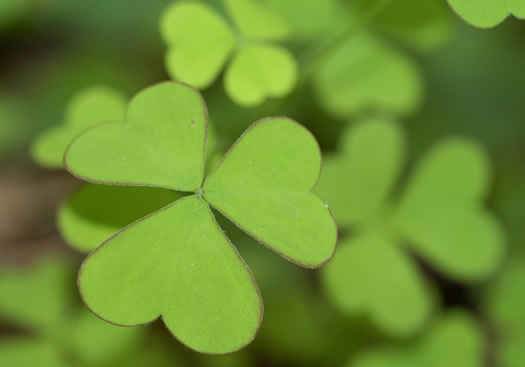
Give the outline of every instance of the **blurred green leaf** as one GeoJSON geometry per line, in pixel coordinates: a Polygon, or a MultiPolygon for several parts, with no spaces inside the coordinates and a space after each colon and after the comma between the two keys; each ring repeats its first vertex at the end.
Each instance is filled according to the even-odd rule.
{"type": "Polygon", "coordinates": [[[525,19],[525,3],[521,0],[508,0],[504,1],[486,0],[448,0],[449,3],[459,16],[467,22],[475,26],[483,28],[490,28],[496,26],[509,16],[512,15],[518,18],[525,19]]]}
{"type": "Polygon", "coordinates": [[[51,168],[59,168],[63,167],[63,157],[66,149],[70,142],[81,132],[89,127],[101,122],[112,121],[121,121],[124,117],[124,113],[126,102],[126,98],[116,91],[110,88],[103,86],[94,86],[83,90],[73,97],[66,110],[64,122],[45,131],[34,140],[32,147],[32,156],[35,161],[44,166],[51,168]]]}
{"type": "Polygon", "coordinates": [[[0,317],[4,320],[26,327],[41,330],[55,327],[70,305],[72,300],[72,291],[75,285],[71,281],[74,276],[74,268],[63,259],[57,258],[46,258],[28,269],[6,268],[0,269],[0,317]]]}
{"type": "Polygon", "coordinates": [[[341,43],[337,48],[327,55],[317,72],[313,77],[319,101],[325,109],[336,117],[344,119],[368,109],[381,110],[401,115],[409,114],[417,108],[422,98],[423,90],[422,80],[417,67],[411,59],[382,41],[369,34],[359,33],[341,43]]]}
{"type": "Polygon", "coordinates": [[[161,19],[161,32],[168,47],[166,63],[169,74],[175,79],[203,89],[211,85],[217,78],[228,58],[234,58],[227,68],[224,84],[226,91],[232,100],[243,106],[255,106],[261,104],[268,97],[278,98],[287,95],[295,85],[297,77],[297,67],[294,57],[287,49],[272,42],[286,40],[289,35],[288,25],[278,13],[254,0],[225,0],[226,11],[237,29],[233,31],[225,18],[207,5],[193,2],[178,2],[167,8],[161,19]]]}
{"type": "Polygon", "coordinates": [[[174,191],[151,188],[133,187],[117,187],[101,185],[85,184],[72,195],[61,207],[58,214],[58,226],[61,234],[68,244],[82,252],[89,252],[93,250],[119,230],[141,218],[173,202],[180,197],[174,191]]]}
{"type": "Polygon", "coordinates": [[[63,357],[55,347],[43,341],[26,339],[7,340],[3,340],[0,344],[0,366],[28,366],[51,367],[65,367],[69,365],[64,361],[63,357]]]}
{"type": "Polygon", "coordinates": [[[2,0],[0,3],[0,31],[8,27],[12,24],[19,18],[29,9],[30,3],[28,0],[2,0]]]}
{"type": "Polygon", "coordinates": [[[403,134],[400,129],[395,123],[382,120],[369,120],[358,123],[351,129],[346,130],[339,141],[340,153],[325,155],[323,169],[316,190],[330,206],[338,222],[343,226],[360,225],[376,216],[386,202],[400,173],[404,157],[405,143],[403,134]]]}
{"type": "MultiPolygon", "coordinates": [[[[424,1],[416,0],[395,0],[389,2],[385,7],[371,22],[369,28],[394,37],[406,43],[411,46],[423,51],[429,51],[441,46],[452,37],[453,24],[451,15],[446,3],[441,0],[428,0],[424,1]]],[[[356,3],[359,13],[366,14],[366,11],[377,3],[377,0],[366,0],[357,2],[356,3]]]]}
{"type": "Polygon", "coordinates": [[[501,263],[505,241],[503,231],[497,218],[482,207],[482,202],[486,196],[491,176],[489,159],[483,148],[470,140],[456,138],[442,141],[429,152],[419,164],[407,186],[394,218],[397,227],[415,249],[428,261],[438,269],[452,278],[463,281],[473,281],[484,279],[495,271],[501,263]]]}
{"type": "Polygon", "coordinates": [[[433,307],[432,296],[413,261],[400,249],[396,245],[376,234],[365,234],[340,243],[336,256],[325,268],[322,273],[324,284],[330,297],[341,310],[350,315],[365,313],[386,332],[397,337],[403,337],[414,333],[428,320],[433,307]]]}
{"type": "Polygon", "coordinates": [[[464,311],[454,310],[441,317],[428,331],[416,340],[404,344],[380,347],[361,354],[348,362],[347,367],[419,367],[424,366],[447,367],[482,367],[484,363],[483,349],[484,345],[483,338],[479,327],[471,315],[464,311]]]}
{"type": "Polygon", "coordinates": [[[484,280],[499,268],[506,243],[499,221],[482,206],[491,177],[488,159],[482,147],[467,139],[448,139],[441,142],[420,162],[398,202],[386,197],[393,189],[403,158],[403,137],[398,127],[391,123],[374,120],[367,120],[350,128],[344,135],[340,152],[328,159],[327,170],[322,173],[318,192],[322,198],[334,200],[336,220],[343,226],[353,230],[356,237],[373,237],[368,245],[348,245],[346,250],[341,250],[324,271],[325,284],[332,299],[348,314],[367,313],[386,332],[396,335],[413,333],[422,326],[430,308],[431,297],[422,285],[416,285],[420,276],[409,258],[405,259],[396,246],[406,245],[449,278],[463,282],[474,282],[484,280]],[[409,295],[402,297],[391,296],[384,299],[378,298],[395,289],[408,291],[409,295]],[[386,274],[375,269],[396,268],[386,274]],[[374,297],[376,289],[381,289],[383,293],[374,297]],[[400,307],[396,302],[411,302],[400,307]],[[363,276],[370,280],[363,283],[363,276]],[[395,286],[387,282],[397,282],[395,286]]]}

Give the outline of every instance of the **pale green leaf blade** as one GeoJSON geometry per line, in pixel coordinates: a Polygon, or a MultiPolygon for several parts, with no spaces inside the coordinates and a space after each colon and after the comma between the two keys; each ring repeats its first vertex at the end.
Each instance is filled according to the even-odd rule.
{"type": "Polygon", "coordinates": [[[339,246],[336,257],[322,270],[322,279],[328,294],[341,311],[350,315],[366,314],[385,332],[394,336],[408,336],[423,327],[433,308],[433,299],[414,264],[395,244],[388,241],[377,235],[370,234],[346,241],[339,246]]]}
{"type": "Polygon", "coordinates": [[[224,3],[230,15],[233,19],[243,37],[249,40],[277,41],[287,39],[290,33],[289,27],[284,18],[277,12],[270,8],[266,7],[258,1],[254,0],[224,0],[224,3]]]}
{"type": "Polygon", "coordinates": [[[333,219],[325,204],[310,191],[315,185],[319,175],[321,160],[321,155],[318,144],[309,131],[294,121],[286,118],[277,117],[261,120],[252,124],[230,150],[222,162],[206,180],[203,189],[205,199],[213,206],[252,236],[284,257],[305,267],[318,267],[330,259],[333,254],[337,237],[337,230],[333,219]]]}
{"type": "Polygon", "coordinates": [[[60,320],[72,301],[75,273],[73,268],[62,258],[49,257],[41,260],[30,268],[6,268],[0,269],[0,317],[4,320],[14,324],[30,328],[43,329],[54,327],[56,322],[60,320]]]}
{"type": "Polygon", "coordinates": [[[77,250],[86,253],[92,251],[104,241],[121,229],[151,213],[177,200],[181,196],[174,191],[147,187],[118,187],[101,185],[85,184],[72,195],[61,207],[58,214],[58,227],[61,234],[67,243],[77,250]]]}
{"type": "Polygon", "coordinates": [[[58,367],[65,367],[68,365],[58,351],[54,346],[44,342],[43,341],[17,338],[13,340],[3,340],[0,344],[0,365],[5,367],[12,366],[21,366],[58,367]]]}
{"type": "Polygon", "coordinates": [[[71,336],[71,343],[72,349],[77,357],[85,363],[92,366],[100,366],[110,361],[116,356],[126,352],[130,353],[141,345],[144,330],[139,328],[126,328],[110,324],[98,318],[90,312],[84,309],[79,315],[72,327],[71,336]]]}
{"type": "Polygon", "coordinates": [[[206,107],[200,94],[190,87],[179,83],[165,82],[146,89],[135,96],[128,106],[127,121],[123,123],[103,123],[88,130],[76,138],[69,147],[65,157],[66,166],[73,175],[92,182],[119,185],[152,186],[168,188],[183,191],[194,191],[199,187],[203,179],[207,117],[206,107]]]}
{"type": "Polygon", "coordinates": [[[521,19],[525,19],[525,2],[518,0],[503,0],[499,1],[493,0],[448,0],[449,3],[459,16],[472,25],[483,28],[490,28],[495,26],[502,22],[506,18],[511,15],[521,19]]]}
{"type": "Polygon", "coordinates": [[[412,60],[402,53],[370,35],[362,33],[345,41],[335,50],[328,55],[314,77],[316,91],[320,102],[328,112],[339,118],[345,119],[364,110],[371,109],[377,109],[401,115],[405,115],[414,111],[419,105],[423,92],[422,80],[418,68],[412,60]]]}
{"type": "Polygon", "coordinates": [[[456,138],[443,141],[432,150],[427,155],[419,164],[409,182],[393,219],[396,226],[418,252],[445,274],[462,281],[475,281],[486,277],[496,270],[502,258],[505,243],[503,232],[498,221],[482,207],[482,201],[486,195],[490,181],[490,172],[488,158],[483,148],[469,140],[456,138]]]}
{"type": "Polygon", "coordinates": [[[319,182],[316,188],[315,192],[328,203],[338,223],[344,226],[356,225],[378,215],[399,176],[404,157],[404,137],[399,127],[395,124],[386,120],[370,119],[361,122],[347,129],[340,142],[340,152],[325,159],[319,182]]]}
{"type": "Polygon", "coordinates": [[[169,74],[175,79],[187,83],[200,89],[208,87],[217,77],[234,47],[235,43],[234,36],[228,25],[221,17],[208,7],[202,4],[189,2],[176,2],[165,10],[160,21],[161,33],[168,46],[165,63],[169,74]]]}
{"type": "Polygon", "coordinates": [[[291,92],[297,82],[298,72],[296,62],[292,54],[283,47],[270,45],[257,45],[242,48],[237,54],[228,68],[225,75],[225,90],[233,101],[242,106],[255,106],[261,104],[267,97],[276,98],[282,97],[291,92]]]}
{"type": "Polygon", "coordinates": [[[74,96],[69,103],[66,109],[63,123],[48,129],[41,133],[34,141],[31,148],[31,152],[34,160],[42,166],[50,168],[63,168],[63,158],[67,147],[76,136],[87,128],[102,122],[111,121],[123,121],[126,103],[126,98],[119,92],[106,86],[92,86],[81,91],[74,96]]]}
{"type": "Polygon", "coordinates": [[[262,304],[257,287],[247,266],[216,224],[209,208],[203,200],[194,195],[182,199],[120,232],[91,254],[84,263],[79,278],[79,287],[85,303],[100,317],[117,324],[129,326],[148,323],[161,316],[171,333],[187,346],[197,351],[215,354],[232,352],[245,346],[252,340],[260,325],[262,314],[262,304]]]}

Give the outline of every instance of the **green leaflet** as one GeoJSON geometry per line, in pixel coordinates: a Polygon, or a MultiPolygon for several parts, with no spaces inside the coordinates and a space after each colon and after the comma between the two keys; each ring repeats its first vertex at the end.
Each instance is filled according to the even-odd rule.
{"type": "Polygon", "coordinates": [[[203,178],[207,119],[205,106],[201,97],[190,88],[177,83],[162,83],[157,86],[148,88],[132,99],[127,110],[127,119],[125,123],[120,122],[106,123],[87,131],[75,139],[74,143],[70,146],[65,158],[66,165],[78,177],[101,183],[121,185],[152,186],[184,191],[193,191],[199,187],[203,178]],[[152,121],[165,121],[170,123],[152,125],[152,121]],[[176,159],[182,156],[186,159],[176,159]]]}
{"type": "Polygon", "coordinates": [[[511,15],[523,19],[525,18],[525,3],[520,0],[448,0],[449,4],[457,13],[457,14],[467,22],[475,26],[483,28],[490,28],[495,26],[502,22],[506,18],[511,15]]]}
{"type": "Polygon", "coordinates": [[[341,243],[336,256],[327,266],[323,274],[323,281],[330,297],[342,311],[351,314],[357,314],[366,309],[374,323],[379,325],[388,333],[397,336],[404,336],[412,334],[424,324],[429,317],[433,307],[431,296],[415,265],[407,255],[393,243],[375,234],[366,234],[341,243]]]}
{"type": "Polygon", "coordinates": [[[297,65],[291,53],[283,47],[271,42],[286,40],[289,35],[288,25],[277,13],[253,0],[224,0],[226,11],[239,32],[234,32],[227,21],[220,15],[206,5],[187,1],[177,2],[166,9],[160,21],[161,33],[168,47],[166,58],[166,66],[169,74],[175,79],[187,83],[200,89],[204,89],[213,83],[230,57],[234,60],[227,68],[224,82],[226,91],[232,100],[243,106],[254,106],[262,103],[267,97],[278,98],[287,95],[295,85],[297,78],[297,65]]]}
{"type": "Polygon", "coordinates": [[[41,165],[51,168],[61,168],[63,165],[63,158],[65,150],[74,137],[87,128],[101,122],[112,121],[119,121],[123,119],[126,100],[119,92],[104,86],[95,86],[83,90],[73,97],[66,110],[64,123],[45,131],[34,140],[32,147],[32,155],[34,160],[41,165]]]}
{"type": "MultiPolygon", "coordinates": [[[[451,38],[453,31],[453,17],[445,2],[440,0],[428,0],[424,1],[414,0],[395,0],[389,2],[372,20],[369,28],[394,37],[419,50],[426,51],[430,51],[435,49],[442,45],[451,38]]],[[[355,2],[359,13],[364,14],[372,7],[377,5],[377,0],[366,0],[364,1],[355,2]]]]}
{"type": "Polygon", "coordinates": [[[407,57],[382,41],[369,34],[360,33],[355,36],[346,40],[327,56],[316,74],[313,78],[320,103],[330,113],[336,117],[344,119],[368,109],[377,109],[401,115],[405,115],[414,111],[419,105],[423,91],[422,80],[416,65],[407,57]]]}
{"type": "Polygon", "coordinates": [[[204,163],[204,138],[206,134],[206,115],[202,98],[194,89],[182,84],[167,82],[144,90],[131,101],[126,122],[101,124],[80,135],[70,146],[65,159],[68,169],[74,174],[87,180],[122,185],[156,186],[194,192],[192,196],[185,197],[129,226],[110,238],[85,260],[79,278],[80,290],[87,305],[103,319],[122,325],[147,324],[160,316],[174,336],[192,349],[213,354],[223,354],[242,348],[252,340],[259,327],[262,314],[260,295],[249,270],[216,223],[208,203],[228,216],[248,233],[290,260],[306,267],[318,267],[330,259],[334,251],[336,239],[336,227],[327,207],[310,191],[317,180],[320,169],[320,150],[313,136],[299,124],[286,118],[270,118],[259,121],[247,130],[201,186],[204,163]]]}
{"type": "Polygon", "coordinates": [[[223,161],[207,179],[203,187],[204,198],[211,204],[252,236],[273,249],[285,257],[306,267],[317,267],[332,257],[336,238],[336,228],[322,201],[310,192],[317,181],[321,162],[321,154],[318,146],[311,133],[290,120],[283,118],[275,118],[260,121],[252,125],[231,149],[223,161]]]}
{"type": "Polygon", "coordinates": [[[424,366],[447,367],[482,367],[484,363],[483,351],[484,347],[483,339],[480,329],[470,314],[460,310],[454,310],[443,316],[423,335],[416,340],[403,344],[380,347],[361,354],[349,361],[346,367],[419,367],[424,366]]]}
{"type": "Polygon", "coordinates": [[[327,160],[327,170],[323,171],[317,191],[330,205],[332,199],[336,220],[343,226],[353,230],[358,236],[341,249],[341,254],[322,271],[330,297],[348,314],[367,313],[384,331],[395,335],[412,333],[421,327],[431,307],[431,295],[420,284],[420,275],[411,258],[403,255],[401,245],[410,246],[412,250],[445,275],[457,281],[469,283],[484,280],[499,267],[503,255],[505,241],[499,221],[482,206],[490,181],[489,162],[483,149],[472,141],[458,138],[444,140],[433,148],[417,166],[399,200],[393,200],[388,197],[394,186],[402,164],[404,145],[400,128],[389,121],[369,120],[356,125],[345,132],[340,153],[327,160]],[[369,295],[376,289],[403,289],[410,293],[405,296],[384,300],[369,295]],[[371,271],[389,267],[398,269],[389,273],[371,271]],[[362,278],[369,279],[364,289],[358,288],[362,278]],[[400,308],[395,302],[407,302],[400,308]],[[396,287],[387,282],[398,282],[396,287]],[[333,172],[345,172],[339,176],[333,172]],[[408,308],[415,311],[405,313],[408,308]]]}
{"type": "Polygon", "coordinates": [[[58,226],[61,234],[65,241],[74,248],[82,252],[89,252],[97,247],[101,243],[122,228],[152,212],[157,210],[176,200],[180,195],[173,191],[143,187],[117,187],[101,185],[85,184],[76,191],[61,207],[58,214],[58,226]]]}

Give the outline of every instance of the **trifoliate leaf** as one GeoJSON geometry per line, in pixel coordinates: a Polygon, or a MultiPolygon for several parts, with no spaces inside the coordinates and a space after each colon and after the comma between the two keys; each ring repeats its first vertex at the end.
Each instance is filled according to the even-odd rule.
{"type": "MultiPolygon", "coordinates": [[[[51,367],[64,367],[68,366],[63,359],[63,357],[54,346],[42,341],[36,340],[20,339],[19,338],[12,340],[3,340],[0,344],[0,366],[28,366],[51,367]]],[[[36,307],[33,303],[31,306],[36,307]]]]}
{"type": "Polygon", "coordinates": [[[486,277],[496,270],[502,259],[504,244],[504,237],[498,220],[482,207],[482,201],[486,194],[489,183],[490,172],[488,159],[483,149],[469,140],[451,139],[442,142],[431,151],[419,165],[407,187],[404,195],[401,200],[395,220],[400,231],[409,239],[412,246],[431,263],[450,277],[464,281],[478,280],[486,277]]]}
{"type": "Polygon", "coordinates": [[[297,65],[291,53],[281,46],[269,43],[286,39],[289,34],[289,27],[282,17],[275,11],[254,0],[224,0],[226,18],[206,5],[190,2],[176,3],[166,10],[161,20],[161,31],[165,40],[169,47],[166,59],[168,70],[171,76],[198,88],[203,89],[212,84],[232,53],[232,64],[227,67],[224,83],[226,91],[230,98],[238,104],[245,106],[254,106],[262,103],[268,97],[282,97],[290,92],[296,83],[297,65]],[[230,25],[235,25],[237,29],[233,30],[230,25]]]}
{"type": "Polygon", "coordinates": [[[288,25],[282,17],[276,12],[269,8],[262,6],[257,0],[223,0],[228,11],[243,37],[250,40],[271,41],[278,41],[286,39],[289,35],[290,31],[288,25]]]}
{"type": "Polygon", "coordinates": [[[71,295],[75,285],[70,281],[74,275],[74,269],[67,264],[64,259],[50,258],[42,261],[29,269],[11,269],[5,268],[0,270],[0,317],[17,325],[38,329],[45,329],[54,327],[63,316],[71,301],[71,295]]]}
{"type": "Polygon", "coordinates": [[[447,367],[483,367],[483,338],[479,327],[470,315],[464,311],[454,310],[435,322],[432,328],[416,340],[403,344],[380,347],[363,353],[352,359],[348,362],[347,367],[419,367],[424,366],[447,367]]]}
{"type": "Polygon", "coordinates": [[[363,224],[363,222],[372,218],[380,211],[398,178],[404,156],[404,138],[398,126],[387,121],[377,120],[370,120],[362,122],[347,130],[340,141],[341,152],[325,158],[322,173],[316,191],[330,206],[338,223],[345,226],[363,224]]]}
{"type": "Polygon", "coordinates": [[[101,320],[87,310],[83,309],[79,314],[72,328],[70,341],[76,357],[86,364],[93,366],[100,366],[109,361],[116,355],[125,352],[131,353],[136,348],[140,345],[143,330],[135,328],[124,328],[110,324],[101,320]]]}
{"type": "Polygon", "coordinates": [[[74,137],[87,128],[101,122],[112,121],[119,121],[123,120],[126,100],[120,93],[112,89],[101,86],[95,86],[83,90],[73,97],[66,111],[63,123],[47,130],[37,137],[32,146],[32,154],[35,161],[44,166],[52,168],[61,168],[63,165],[63,158],[65,150],[74,137]]]}
{"type": "Polygon", "coordinates": [[[69,245],[82,252],[90,252],[119,230],[150,213],[155,211],[175,201],[179,196],[175,191],[153,188],[131,187],[117,187],[101,185],[85,184],[68,199],[61,207],[58,214],[58,226],[62,236],[69,245]]]}
{"type": "Polygon", "coordinates": [[[390,334],[397,336],[406,336],[419,329],[429,316],[432,308],[432,299],[414,264],[396,245],[383,238],[374,234],[367,234],[353,239],[344,241],[340,246],[335,257],[322,272],[324,283],[329,295],[343,312],[353,315],[365,313],[377,324],[390,334]]]}
{"type": "Polygon", "coordinates": [[[369,34],[361,33],[344,42],[335,50],[328,55],[314,77],[315,85],[319,100],[326,110],[336,117],[344,119],[359,112],[369,109],[378,109],[402,115],[408,114],[415,110],[419,103],[423,92],[421,77],[415,64],[408,57],[369,34]]]}
{"type": "Polygon", "coordinates": [[[77,138],[68,150],[65,162],[69,169],[81,178],[85,177],[94,182],[121,185],[152,186],[168,188],[184,191],[193,191],[199,187],[203,179],[207,117],[204,103],[199,93],[183,84],[166,82],[147,89],[139,94],[130,102],[127,112],[127,121],[102,124],[86,132],[77,138]]]}
{"type": "Polygon", "coordinates": [[[225,75],[225,89],[235,103],[245,106],[255,106],[260,104],[268,97],[278,98],[288,94],[297,82],[297,67],[293,56],[284,48],[279,46],[265,45],[243,47],[234,58],[225,75]]]}
{"type": "MultiPolygon", "coordinates": [[[[446,3],[440,0],[428,0],[424,1],[414,0],[397,0],[391,1],[373,18],[369,27],[373,29],[394,37],[406,43],[411,46],[425,51],[434,49],[442,45],[451,38],[453,29],[452,17],[446,3]]],[[[364,13],[374,6],[377,6],[377,0],[366,0],[364,1],[356,2],[360,12],[364,13]]]]}
{"type": "Polygon", "coordinates": [[[229,352],[242,348],[253,339],[262,319],[262,305],[257,287],[246,265],[217,225],[207,204],[197,196],[191,196],[177,201],[172,205],[127,228],[113,237],[89,256],[83,265],[79,277],[80,290],[87,305],[102,318],[118,324],[129,326],[148,323],[161,316],[169,329],[182,343],[198,351],[217,354],[229,352]]]}
{"type": "Polygon", "coordinates": [[[174,79],[179,80],[199,88],[206,88],[214,81],[220,72],[234,47],[235,41],[233,33],[222,17],[203,4],[188,2],[176,2],[164,12],[160,23],[162,36],[169,47],[166,57],[166,66],[169,73],[174,79]]]}
{"type": "Polygon", "coordinates": [[[495,26],[502,22],[506,18],[511,15],[521,19],[525,19],[525,3],[521,0],[506,0],[502,1],[498,0],[448,0],[449,3],[459,16],[472,25],[483,28],[490,28],[495,26]]]}
{"type": "Polygon", "coordinates": [[[184,198],[132,224],[109,239],[86,259],[79,277],[79,286],[87,305],[102,318],[116,324],[131,325],[148,323],[161,316],[171,332],[184,343],[195,350],[215,354],[231,352],[243,347],[252,340],[259,325],[262,311],[259,292],[247,267],[215,222],[207,201],[241,225],[245,230],[291,260],[309,267],[319,266],[330,258],[334,251],[336,238],[335,224],[325,204],[310,192],[318,177],[320,168],[320,150],[313,136],[297,123],[285,118],[272,118],[259,121],[242,136],[202,186],[206,116],[199,94],[185,84],[163,83],[138,94],[130,103],[127,123],[101,124],[83,133],[70,146],[65,158],[72,173],[88,180],[102,180],[119,185],[157,186],[164,181],[171,184],[163,187],[182,189],[178,182],[189,183],[183,190],[194,191],[196,195],[184,198]],[[113,134],[105,135],[109,126],[116,126],[113,134]],[[139,181],[127,180],[138,176],[139,181]],[[148,159],[141,159],[143,151],[148,159]]]}
{"type": "Polygon", "coordinates": [[[316,183],[320,172],[321,156],[319,147],[311,133],[292,120],[284,118],[270,118],[255,123],[248,129],[227,154],[223,161],[207,179],[203,188],[204,196],[208,202],[252,236],[285,257],[305,267],[318,267],[331,258],[335,249],[337,231],[332,218],[324,203],[310,191],[316,183]]]}

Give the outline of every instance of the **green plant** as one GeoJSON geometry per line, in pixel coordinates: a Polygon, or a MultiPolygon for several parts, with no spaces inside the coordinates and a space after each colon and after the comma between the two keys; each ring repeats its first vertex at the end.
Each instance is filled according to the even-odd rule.
{"type": "Polygon", "coordinates": [[[268,97],[282,97],[288,94],[295,85],[297,76],[297,66],[292,54],[283,47],[272,43],[285,40],[289,37],[289,27],[279,15],[253,0],[224,0],[226,11],[236,25],[235,32],[223,17],[206,5],[188,1],[178,2],[170,6],[165,12],[161,20],[162,35],[169,47],[166,57],[166,65],[169,72],[174,78],[200,88],[208,87],[217,77],[230,55],[235,54],[225,74],[224,81],[225,90],[233,100],[242,105],[251,106],[260,104],[268,97]]]}
{"type": "Polygon", "coordinates": [[[330,204],[340,228],[351,229],[354,234],[342,241],[336,257],[322,272],[324,283],[330,296],[341,310],[349,314],[365,313],[386,332],[400,336],[410,335],[422,327],[429,317],[433,306],[434,294],[425,284],[415,263],[406,250],[413,252],[449,278],[462,282],[471,283],[485,279],[498,268],[503,254],[504,238],[498,220],[482,206],[490,181],[488,158],[482,148],[472,141],[456,138],[445,140],[433,148],[419,164],[399,198],[393,200],[389,198],[400,175],[405,154],[405,144],[401,130],[393,123],[380,120],[368,120],[347,130],[341,141],[341,153],[327,157],[317,189],[320,196],[330,204]]]}
{"type": "Polygon", "coordinates": [[[325,204],[310,192],[319,175],[321,155],[316,141],[308,131],[289,119],[277,117],[261,120],[248,129],[209,176],[204,180],[206,132],[207,116],[202,97],[190,87],[176,83],[163,83],[140,92],[129,104],[126,123],[104,123],[90,129],[77,137],[66,152],[65,163],[71,173],[83,179],[104,184],[146,186],[193,193],[134,223],[109,239],[85,260],[79,276],[79,288],[86,304],[102,318],[121,325],[134,325],[148,323],[160,316],[173,334],[190,348],[203,352],[218,354],[239,350],[253,339],[262,319],[262,305],[259,292],[247,266],[216,223],[210,205],[224,214],[251,235],[283,256],[301,266],[315,268],[329,260],[334,252],[336,237],[336,227],[325,204]]]}
{"type": "Polygon", "coordinates": [[[525,3],[520,0],[507,0],[503,1],[493,0],[448,0],[449,3],[459,16],[469,23],[475,26],[485,28],[490,28],[495,26],[504,21],[507,17],[512,15],[518,18],[525,19],[525,3]]]}

